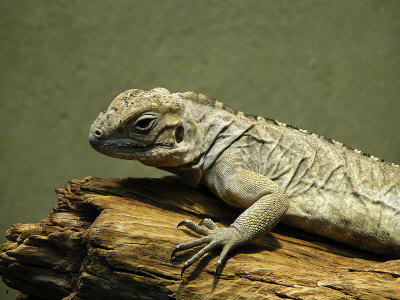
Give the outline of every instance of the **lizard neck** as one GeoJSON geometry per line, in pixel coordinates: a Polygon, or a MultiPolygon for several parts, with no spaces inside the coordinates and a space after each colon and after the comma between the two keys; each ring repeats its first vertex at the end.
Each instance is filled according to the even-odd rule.
{"type": "Polygon", "coordinates": [[[204,174],[223,152],[226,149],[246,132],[256,124],[245,117],[243,113],[234,111],[226,107],[221,103],[201,94],[190,92],[185,93],[179,93],[173,94],[182,98],[186,109],[186,115],[190,114],[193,119],[195,124],[197,137],[196,138],[197,142],[190,151],[199,155],[193,156],[193,160],[186,164],[167,170],[178,175],[187,175],[191,184],[199,184],[204,174]]]}

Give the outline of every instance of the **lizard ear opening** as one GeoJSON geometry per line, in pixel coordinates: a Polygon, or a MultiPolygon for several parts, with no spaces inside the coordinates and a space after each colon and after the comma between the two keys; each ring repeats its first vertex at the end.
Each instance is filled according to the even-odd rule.
{"type": "Polygon", "coordinates": [[[184,130],[182,126],[178,126],[175,131],[175,139],[177,143],[178,143],[182,142],[184,134],[184,130]]]}

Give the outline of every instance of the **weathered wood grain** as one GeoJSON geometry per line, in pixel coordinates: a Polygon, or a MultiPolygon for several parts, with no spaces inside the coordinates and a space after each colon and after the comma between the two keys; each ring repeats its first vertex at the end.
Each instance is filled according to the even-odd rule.
{"type": "Polygon", "coordinates": [[[7,232],[7,242],[2,245],[0,256],[0,274],[7,285],[20,291],[20,299],[237,299],[277,299],[281,298],[300,299],[400,299],[400,260],[385,261],[377,256],[352,249],[337,243],[280,225],[270,234],[256,241],[235,250],[225,266],[220,277],[214,274],[218,252],[208,255],[193,267],[188,269],[184,277],[180,277],[181,266],[195,251],[189,250],[180,254],[171,262],[169,257],[176,244],[192,239],[195,235],[185,230],[176,229],[176,225],[183,219],[191,219],[198,222],[205,217],[209,217],[226,225],[233,221],[239,212],[226,206],[204,189],[190,187],[175,177],[156,179],[105,179],[89,177],[81,181],[73,180],[63,189],[57,189],[58,203],[46,219],[34,224],[14,224],[7,232]]]}

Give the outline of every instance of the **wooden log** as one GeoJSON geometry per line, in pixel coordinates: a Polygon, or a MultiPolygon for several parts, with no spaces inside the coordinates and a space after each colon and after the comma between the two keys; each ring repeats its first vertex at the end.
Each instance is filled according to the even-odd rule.
{"type": "Polygon", "coordinates": [[[273,232],[258,240],[238,248],[233,252],[220,275],[214,275],[219,252],[207,255],[180,277],[181,268],[185,260],[194,254],[196,250],[189,250],[180,254],[171,262],[170,255],[175,246],[179,243],[191,240],[196,235],[186,230],[176,229],[176,225],[183,219],[191,219],[197,222],[207,216],[225,226],[233,221],[240,212],[227,206],[204,189],[190,187],[174,176],[158,179],[105,179],[89,177],[81,181],[73,180],[63,189],[56,190],[59,201],[47,218],[36,224],[14,224],[7,232],[7,242],[1,246],[0,261],[0,274],[7,285],[20,291],[18,299],[250,299],[277,299],[282,298],[305,299],[400,299],[400,260],[383,261],[380,257],[353,249],[341,244],[280,225],[273,232]]]}

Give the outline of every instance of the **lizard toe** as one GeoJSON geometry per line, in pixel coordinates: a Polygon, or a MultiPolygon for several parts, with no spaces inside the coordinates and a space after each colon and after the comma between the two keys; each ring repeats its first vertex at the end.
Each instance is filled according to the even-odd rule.
{"type": "MultiPolygon", "coordinates": [[[[184,226],[199,234],[204,235],[208,235],[210,234],[210,230],[201,226],[203,221],[199,224],[199,225],[190,220],[182,220],[177,226],[177,228],[181,226],[184,226]]],[[[205,227],[209,227],[206,225],[213,226],[208,222],[203,224],[207,226],[205,227]]],[[[213,223],[210,219],[209,220],[213,223]]],[[[215,223],[214,225],[216,226],[215,223]]]]}
{"type": "Polygon", "coordinates": [[[228,253],[236,247],[236,245],[232,244],[228,244],[224,246],[222,251],[221,252],[220,256],[217,262],[216,269],[216,274],[221,274],[222,270],[223,267],[226,261],[226,256],[227,258],[228,253]]]}
{"type": "Polygon", "coordinates": [[[192,248],[211,242],[212,238],[210,236],[206,236],[204,237],[187,242],[179,244],[178,244],[172,252],[171,256],[171,260],[173,259],[176,253],[184,250],[192,248]]]}
{"type": "Polygon", "coordinates": [[[218,246],[218,242],[214,241],[212,242],[211,242],[199,251],[188,260],[184,263],[183,268],[182,266],[181,277],[182,277],[184,273],[184,271],[192,265],[205,254],[209,252],[213,249],[218,246]]]}
{"type": "Polygon", "coordinates": [[[212,230],[218,228],[218,227],[211,219],[207,218],[203,219],[199,224],[200,226],[203,225],[207,227],[208,229],[212,230]]]}

